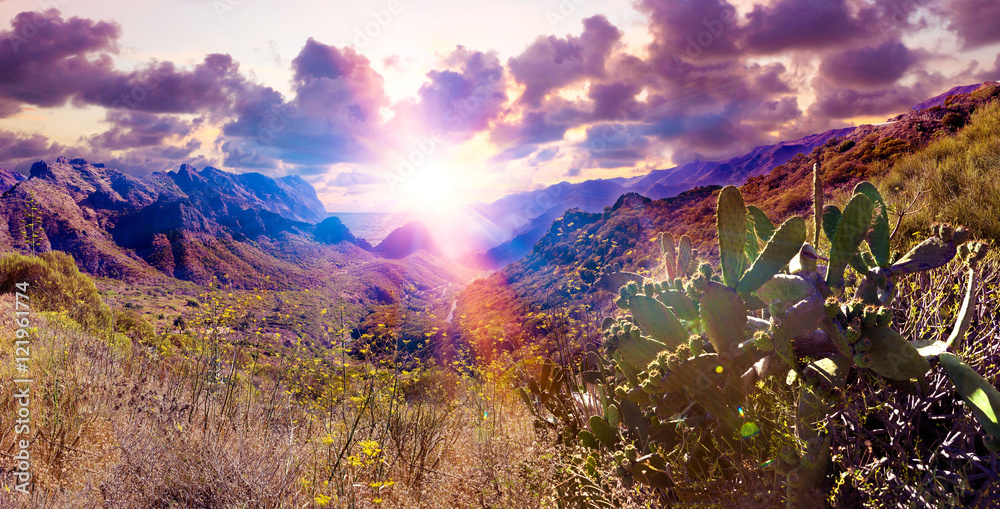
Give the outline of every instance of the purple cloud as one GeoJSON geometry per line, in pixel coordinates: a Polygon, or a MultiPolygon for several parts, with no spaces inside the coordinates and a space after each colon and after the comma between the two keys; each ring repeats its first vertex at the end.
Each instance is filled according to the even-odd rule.
{"type": "Polygon", "coordinates": [[[111,128],[104,132],[89,138],[89,142],[92,146],[111,150],[121,150],[139,147],[153,146],[163,144],[166,139],[172,137],[184,137],[191,133],[195,124],[175,116],[159,115],[136,111],[111,110],[106,115],[106,122],[113,124],[111,128]]]}
{"type": "Polygon", "coordinates": [[[993,0],[951,0],[947,7],[948,28],[956,33],[966,50],[1000,42],[1000,4],[993,0]]]}
{"type": "Polygon", "coordinates": [[[820,67],[820,74],[837,85],[846,86],[874,87],[892,84],[902,77],[920,59],[901,42],[888,42],[876,47],[870,46],[834,53],[824,59],[820,67]]]}
{"type": "Polygon", "coordinates": [[[259,87],[244,92],[235,106],[236,118],[224,125],[221,146],[227,166],[250,168],[276,167],[279,161],[301,166],[299,173],[319,173],[327,165],[342,162],[359,162],[373,157],[380,124],[378,110],[389,104],[383,88],[384,80],[371,66],[369,60],[350,48],[338,49],[310,38],[292,63],[294,97],[288,101],[271,88],[259,87]]]}
{"type": "Polygon", "coordinates": [[[771,54],[792,50],[820,49],[830,47],[866,35],[858,20],[852,16],[851,9],[846,0],[779,0],[768,5],[756,4],[753,9],[747,16],[747,23],[743,28],[745,35],[743,49],[754,53],[771,54]]]}
{"type": "Polygon", "coordinates": [[[443,62],[449,69],[431,71],[427,73],[427,82],[419,89],[416,100],[407,100],[395,106],[396,116],[391,130],[402,131],[406,130],[428,133],[439,131],[447,135],[451,141],[461,141],[489,127],[491,122],[499,117],[508,98],[506,91],[505,70],[495,53],[472,51],[459,45],[443,62]]]}
{"type": "Polygon", "coordinates": [[[584,20],[584,31],[580,37],[570,36],[559,38],[554,36],[540,37],[518,56],[508,60],[508,67],[517,82],[526,87],[519,101],[530,106],[538,106],[547,95],[560,88],[588,77],[602,77],[605,72],[605,63],[612,51],[619,42],[623,33],[609,22],[606,17],[599,15],[584,20]]]}

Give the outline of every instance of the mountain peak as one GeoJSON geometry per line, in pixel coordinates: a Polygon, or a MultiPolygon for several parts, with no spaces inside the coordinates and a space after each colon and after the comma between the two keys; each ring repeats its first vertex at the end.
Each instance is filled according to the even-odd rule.
{"type": "Polygon", "coordinates": [[[407,223],[393,231],[380,243],[373,249],[377,253],[382,254],[385,258],[396,259],[403,258],[419,250],[423,250],[433,253],[441,252],[433,239],[432,233],[424,223],[418,220],[414,220],[407,223]]]}
{"type": "Polygon", "coordinates": [[[185,163],[180,166],[177,172],[171,172],[171,175],[176,183],[182,187],[189,186],[195,183],[204,183],[205,179],[201,176],[193,166],[185,163]]]}
{"type": "MultiPolygon", "coordinates": [[[[48,165],[45,161],[40,160],[32,164],[32,165],[29,171],[29,176],[33,178],[44,178],[47,176],[52,175],[48,165]]],[[[57,164],[61,162],[65,163],[66,158],[61,156],[56,159],[57,164]]]]}

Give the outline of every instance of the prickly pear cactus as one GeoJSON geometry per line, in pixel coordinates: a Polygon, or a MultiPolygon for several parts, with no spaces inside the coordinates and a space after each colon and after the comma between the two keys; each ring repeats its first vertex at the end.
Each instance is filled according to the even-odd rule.
{"type": "MultiPolygon", "coordinates": [[[[806,243],[805,220],[793,216],[777,228],[758,207],[746,206],[738,189],[729,185],[720,192],[717,221],[721,274],[706,263],[699,263],[689,238],[662,233],[657,237],[664,259],[666,281],[653,282],[617,270],[603,275],[599,283],[617,294],[622,316],[604,320],[605,344],[589,354],[584,379],[601,393],[603,414],[594,416],[577,431],[580,445],[614,456],[616,473],[627,483],[638,482],[668,493],[674,484],[666,464],[680,441],[679,428],[707,430],[710,447],[745,451],[745,438],[762,430],[743,414],[749,395],[765,377],[792,381],[799,392],[795,428],[796,447],[786,448],[772,466],[783,479],[788,507],[814,507],[823,503],[830,481],[825,476],[832,436],[822,425],[841,404],[851,372],[866,372],[889,381],[920,379],[940,363],[994,443],[1000,443],[1000,394],[955,354],[970,327],[978,278],[976,263],[986,255],[986,244],[970,243],[967,230],[936,224],[930,238],[896,260],[891,260],[887,209],[877,189],[867,181],[858,185],[844,210],[824,204],[819,174],[814,179],[816,247],[806,243]],[[890,311],[896,280],[918,271],[938,268],[957,256],[966,263],[968,282],[959,316],[947,339],[909,341],[896,331],[890,311]],[[848,295],[844,274],[849,268],[857,273],[854,295],[848,295]],[[817,251],[821,230],[831,245],[826,257],[817,251]],[[822,274],[819,260],[830,261],[822,274]]],[[[561,412],[557,399],[534,387],[530,391],[555,413],[561,412]]]]}

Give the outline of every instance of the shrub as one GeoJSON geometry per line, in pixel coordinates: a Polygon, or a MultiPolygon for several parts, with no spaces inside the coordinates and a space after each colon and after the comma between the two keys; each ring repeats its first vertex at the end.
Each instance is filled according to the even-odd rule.
{"type": "Polygon", "coordinates": [[[102,300],[94,283],[89,277],[80,273],[74,260],[69,254],[57,251],[43,253],[36,257],[17,254],[9,255],[0,259],[0,293],[11,293],[18,291],[16,285],[20,283],[28,283],[28,294],[33,309],[48,311],[65,311],[73,319],[86,328],[92,330],[105,326],[109,323],[110,313],[107,306],[102,300]]]}

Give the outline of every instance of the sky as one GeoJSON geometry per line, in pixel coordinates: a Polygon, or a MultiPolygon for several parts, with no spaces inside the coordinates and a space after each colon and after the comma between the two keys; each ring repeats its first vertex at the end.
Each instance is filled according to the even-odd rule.
{"type": "Polygon", "coordinates": [[[739,155],[756,146],[845,126],[879,122],[952,87],[1000,78],[1000,2],[985,0],[382,0],[369,1],[159,0],[124,2],[92,0],[0,0],[0,167],[25,172],[33,161],[80,157],[135,175],[177,169],[182,163],[273,176],[297,175],[314,185],[327,210],[439,212],[561,182],[636,175],[698,159],[717,160],[739,155]]]}

